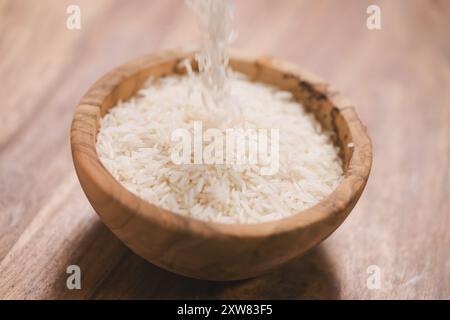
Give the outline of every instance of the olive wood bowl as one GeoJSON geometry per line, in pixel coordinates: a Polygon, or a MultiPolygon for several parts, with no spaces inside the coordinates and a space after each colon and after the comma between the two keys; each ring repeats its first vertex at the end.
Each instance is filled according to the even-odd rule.
{"type": "Polygon", "coordinates": [[[127,190],[107,171],[100,161],[96,151],[96,138],[99,128],[99,120],[120,100],[127,100],[139,90],[149,76],[160,77],[172,74],[184,74],[178,63],[186,58],[190,58],[195,68],[194,53],[180,50],[147,55],[125,64],[109,72],[94,84],[82,98],[75,111],[71,128],[71,147],[75,168],[82,187],[89,201],[107,227],[135,253],[161,268],[193,278],[213,280],[237,280],[261,275],[304,253],[328,237],[344,220],[356,204],[366,184],[370,172],[372,160],[372,145],[366,129],[359,119],[354,109],[348,101],[317,77],[295,65],[268,57],[259,57],[241,53],[232,52],[230,62],[232,68],[249,76],[251,80],[264,82],[292,92],[295,98],[314,114],[324,128],[335,131],[334,142],[340,147],[344,173],[343,179],[332,193],[314,206],[281,220],[256,224],[237,224],[231,225],[202,221],[170,212],[143,200],[127,190]]]}

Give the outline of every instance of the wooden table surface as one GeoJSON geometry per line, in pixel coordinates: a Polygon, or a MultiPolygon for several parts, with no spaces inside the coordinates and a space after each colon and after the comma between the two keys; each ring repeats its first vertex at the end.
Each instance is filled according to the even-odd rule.
{"type": "Polygon", "coordinates": [[[74,171],[69,146],[69,128],[73,111],[80,97],[95,80],[115,66],[145,53],[198,44],[199,38],[193,17],[181,0],[130,1],[114,0],[44,0],[0,0],[0,298],[52,299],[159,298],[268,298],[357,299],[450,298],[450,1],[402,0],[373,1],[349,0],[307,1],[237,0],[236,25],[240,35],[236,47],[293,61],[315,72],[338,88],[353,101],[373,140],[374,148],[373,170],[364,194],[344,224],[322,244],[303,257],[270,274],[251,280],[228,283],[218,283],[194,280],[174,275],[149,264],[126,248],[100,221],[83,194],[74,171]],[[370,32],[366,27],[366,8],[373,2],[381,7],[382,30],[370,32]],[[82,290],[68,290],[66,267],[79,264],[82,275],[82,290]],[[74,2],[81,7],[81,30],[68,30],[66,8],[74,2]],[[367,285],[376,274],[380,279],[378,289],[367,285]]]}

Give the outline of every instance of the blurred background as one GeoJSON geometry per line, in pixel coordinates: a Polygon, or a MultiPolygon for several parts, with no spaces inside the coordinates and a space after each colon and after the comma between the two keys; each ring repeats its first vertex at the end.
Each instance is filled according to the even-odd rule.
{"type": "Polygon", "coordinates": [[[69,131],[72,114],[79,99],[93,82],[114,67],[143,54],[176,48],[198,46],[200,39],[193,16],[182,0],[0,0],[0,298],[77,298],[230,298],[359,299],[450,298],[450,1],[404,0],[236,0],[235,30],[240,34],[234,47],[263,55],[270,55],[296,63],[318,74],[352,101],[373,140],[374,158],[372,174],[363,196],[344,224],[320,246],[276,272],[255,279],[231,283],[214,283],[183,278],[154,267],[124,247],[101,223],[84,196],[74,172],[70,152],[69,131]],[[82,290],[66,289],[66,267],[74,263],[82,269],[82,290]],[[368,6],[374,4],[381,8],[381,30],[369,30],[366,25],[368,6]],[[66,26],[68,5],[78,5],[81,13],[81,30],[69,30],[66,26]]]}

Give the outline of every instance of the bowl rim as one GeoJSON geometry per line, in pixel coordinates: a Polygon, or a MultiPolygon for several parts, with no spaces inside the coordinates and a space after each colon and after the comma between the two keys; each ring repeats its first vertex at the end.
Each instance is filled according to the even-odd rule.
{"type": "Polygon", "coordinates": [[[245,237],[264,238],[310,227],[317,224],[338,219],[342,222],[350,211],[346,209],[355,205],[366,184],[372,166],[372,144],[366,128],[359,119],[351,103],[338,92],[332,89],[318,76],[294,64],[267,56],[256,55],[236,50],[230,52],[230,61],[255,62],[269,65],[284,73],[289,73],[311,84],[328,98],[346,121],[353,145],[348,165],[344,170],[342,179],[332,193],[313,206],[284,218],[277,220],[252,224],[228,224],[202,220],[172,212],[156,206],[129,191],[116,180],[102,164],[97,153],[95,144],[98,131],[92,122],[80,124],[83,118],[87,114],[98,122],[100,118],[101,103],[124,81],[144,69],[164,63],[178,61],[192,57],[195,51],[181,49],[152,54],[148,54],[125,63],[113,69],[93,84],[82,97],[74,113],[70,131],[72,156],[77,174],[82,170],[90,175],[97,188],[109,199],[113,199],[125,207],[131,215],[127,221],[133,218],[147,220],[166,229],[193,233],[205,239],[220,236],[241,238],[245,237]],[[80,139],[76,139],[81,135],[88,137],[81,146],[80,139]]]}

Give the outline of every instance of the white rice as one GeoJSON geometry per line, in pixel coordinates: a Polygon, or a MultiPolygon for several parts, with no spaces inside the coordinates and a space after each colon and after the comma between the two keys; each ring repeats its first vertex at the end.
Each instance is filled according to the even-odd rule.
{"type": "Polygon", "coordinates": [[[305,112],[302,106],[293,99],[290,93],[265,84],[248,81],[243,75],[235,74],[228,79],[229,93],[221,108],[212,112],[202,99],[202,81],[196,73],[189,76],[168,76],[148,83],[135,97],[114,107],[101,120],[101,125],[97,140],[97,152],[102,162],[109,172],[126,188],[148,202],[176,213],[204,220],[225,223],[256,223],[284,218],[314,205],[331,193],[342,178],[342,165],[337,149],[331,142],[329,132],[324,132],[313,116],[305,112]],[[218,128],[224,132],[228,128],[279,128],[279,171],[272,175],[260,175],[261,164],[248,164],[238,165],[228,164],[216,165],[196,164],[176,165],[170,160],[174,144],[171,140],[171,134],[175,129],[184,128],[192,132],[193,121],[202,121],[204,131],[208,128],[218,128]]]}

